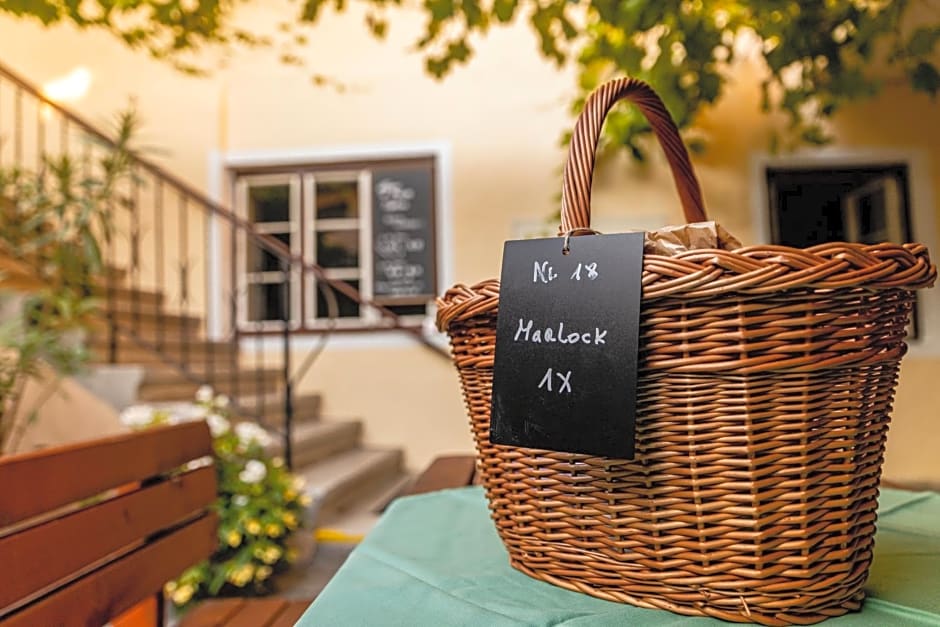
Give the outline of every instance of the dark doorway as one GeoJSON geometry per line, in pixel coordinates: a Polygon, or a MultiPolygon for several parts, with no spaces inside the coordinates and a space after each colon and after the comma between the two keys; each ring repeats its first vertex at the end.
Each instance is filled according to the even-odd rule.
{"type": "MultiPolygon", "coordinates": [[[[802,248],[833,241],[843,241],[867,243],[889,242],[900,243],[913,241],[910,217],[909,167],[905,163],[823,167],[767,167],[766,182],[768,193],[771,243],[802,248]]],[[[919,326],[918,311],[915,304],[909,337],[917,339],[919,326]]]]}

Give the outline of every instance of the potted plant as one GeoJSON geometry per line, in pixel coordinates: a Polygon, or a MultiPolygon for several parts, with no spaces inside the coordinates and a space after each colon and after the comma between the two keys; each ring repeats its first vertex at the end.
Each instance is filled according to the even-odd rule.
{"type": "Polygon", "coordinates": [[[14,451],[30,419],[35,416],[39,405],[52,394],[60,377],[76,372],[87,359],[80,338],[99,305],[94,292],[106,268],[101,246],[112,238],[113,211],[130,206],[131,200],[119,192],[121,184],[131,178],[133,158],[130,145],[137,124],[136,115],[131,111],[119,115],[116,145],[94,164],[79,163],[68,155],[42,156],[40,169],[33,171],[16,166],[0,169],[0,297],[0,453],[14,451]],[[26,382],[42,378],[44,364],[56,374],[45,386],[38,402],[29,407],[21,407],[26,382]]]}

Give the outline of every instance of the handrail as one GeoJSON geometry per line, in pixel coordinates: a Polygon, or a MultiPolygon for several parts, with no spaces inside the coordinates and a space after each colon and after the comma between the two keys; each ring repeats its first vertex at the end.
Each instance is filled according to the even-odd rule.
{"type": "MultiPolygon", "coordinates": [[[[252,223],[240,217],[169,172],[138,154],[134,153],[133,158],[137,164],[147,169],[150,173],[210,210],[213,214],[228,221],[231,225],[246,233],[254,242],[259,244],[282,260],[298,265],[321,281],[360,304],[374,308],[384,317],[393,321],[393,328],[413,335],[423,344],[442,356],[449,358],[448,353],[430,340],[418,329],[401,323],[399,316],[387,308],[363,297],[359,291],[344,281],[328,277],[321,266],[303,259],[300,255],[295,255],[281,242],[275,238],[258,231],[252,223]]],[[[112,149],[116,147],[112,139],[77,115],[45,97],[39,90],[0,61],[0,74],[51,108],[112,149]]]]}
{"type": "MultiPolygon", "coordinates": [[[[337,291],[359,305],[373,308],[387,322],[378,328],[407,332],[422,345],[445,357],[447,353],[415,326],[404,324],[398,313],[365,297],[348,282],[327,276],[323,267],[292,252],[288,246],[147,158],[131,151],[129,155],[133,169],[126,236],[128,257],[124,257],[117,243],[108,243],[107,253],[120,264],[117,274],[107,271],[99,288],[105,297],[107,360],[117,364],[120,351],[143,348],[187,382],[227,387],[240,416],[251,416],[270,427],[265,418],[270,403],[281,404],[284,414],[282,434],[286,461],[290,465],[294,390],[323,344],[301,361],[297,372],[292,373],[290,295],[292,277],[311,275],[327,299],[331,318],[335,315],[337,291]],[[192,261],[207,254],[188,233],[206,218],[217,228],[228,228],[231,234],[231,258],[236,259],[236,236],[241,236],[273,257],[279,268],[283,315],[280,335],[284,344],[276,371],[268,358],[273,355],[258,334],[253,366],[255,377],[242,383],[243,374],[251,375],[250,344],[238,327],[239,282],[231,276],[231,333],[220,341],[213,340],[204,311],[194,318],[191,278],[192,261]],[[167,217],[178,230],[171,255],[164,254],[165,243],[175,235],[167,235],[167,217]],[[148,289],[160,294],[155,310],[142,303],[148,289]],[[148,180],[152,188],[149,205],[140,194],[148,180]],[[215,359],[224,350],[235,357],[230,364],[215,359]],[[156,325],[145,339],[145,321],[156,325]],[[246,402],[255,398],[255,413],[251,413],[246,402]],[[200,335],[192,324],[204,325],[205,335],[200,335]],[[276,372],[278,384],[269,376],[276,372]],[[153,256],[142,257],[142,250],[153,256]],[[169,309],[171,299],[176,310],[169,309]]],[[[86,174],[92,171],[96,149],[114,152],[122,147],[85,119],[46,97],[37,87],[0,62],[0,93],[7,83],[13,88],[13,163],[22,164],[24,138],[32,142],[39,164],[46,153],[47,126],[58,122],[62,154],[82,151],[81,166],[86,174]],[[36,132],[30,136],[24,129],[24,95],[36,110],[36,132]],[[78,130],[78,144],[73,143],[72,127],[78,130]]],[[[5,147],[0,142],[0,159],[5,147]]],[[[320,337],[328,338],[329,330],[320,337]]]]}

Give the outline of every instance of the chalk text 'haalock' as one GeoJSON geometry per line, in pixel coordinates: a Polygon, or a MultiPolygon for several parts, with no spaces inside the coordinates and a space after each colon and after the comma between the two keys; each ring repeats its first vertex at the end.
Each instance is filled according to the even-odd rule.
{"type": "Polygon", "coordinates": [[[608,331],[595,327],[593,331],[574,330],[570,328],[566,329],[564,322],[560,322],[556,325],[540,328],[535,326],[533,320],[527,320],[520,318],[517,330],[514,337],[514,341],[519,341],[537,343],[549,343],[574,344],[581,343],[589,345],[604,345],[608,331]]]}

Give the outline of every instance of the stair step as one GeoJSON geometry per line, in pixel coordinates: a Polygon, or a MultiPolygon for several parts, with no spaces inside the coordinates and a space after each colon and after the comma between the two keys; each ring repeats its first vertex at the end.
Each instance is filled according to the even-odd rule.
{"type": "Polygon", "coordinates": [[[133,295],[128,294],[121,297],[110,298],[106,296],[99,299],[98,306],[103,312],[112,311],[129,315],[137,313],[140,317],[149,316],[180,316],[197,317],[176,307],[167,307],[162,300],[151,300],[135,299],[133,295]]]}
{"type": "MultiPolygon", "coordinates": [[[[145,323],[136,326],[131,323],[123,323],[118,326],[116,340],[118,344],[123,344],[142,347],[164,345],[185,346],[187,351],[191,345],[206,342],[202,326],[186,327],[145,323]]],[[[110,332],[106,318],[101,314],[100,320],[90,324],[87,344],[107,345],[110,340],[110,332]]]]}
{"type": "Polygon", "coordinates": [[[101,276],[105,279],[104,283],[106,286],[108,278],[116,284],[124,280],[128,276],[129,272],[127,268],[108,264],[104,266],[101,271],[101,276]]]}
{"type": "MultiPolygon", "coordinates": [[[[193,399],[201,384],[188,381],[182,378],[176,381],[146,381],[146,374],[145,380],[138,389],[137,396],[141,402],[164,401],[185,401],[193,399]]],[[[244,374],[240,375],[236,381],[226,377],[213,382],[213,388],[215,392],[232,396],[249,393],[253,396],[257,395],[258,389],[258,384],[252,371],[251,378],[244,374]]],[[[277,398],[279,394],[279,380],[276,376],[267,380],[261,379],[261,392],[272,399],[277,398]]],[[[270,371],[276,373],[280,371],[270,371]]]]}
{"type": "MultiPolygon", "coordinates": [[[[333,455],[353,449],[359,444],[362,430],[360,421],[344,421],[342,422],[311,422],[294,425],[292,432],[293,458],[293,467],[297,469],[312,465],[333,455]]],[[[282,454],[282,443],[278,442],[275,448],[277,454],[282,454]]],[[[271,416],[266,415],[265,418],[270,420],[271,416]]]]}
{"type": "Polygon", "coordinates": [[[314,507],[318,508],[318,515],[325,515],[332,511],[341,510],[392,476],[400,474],[402,470],[402,451],[395,449],[391,450],[377,449],[354,449],[330,457],[297,473],[306,480],[305,490],[313,499],[314,507]]]}
{"type": "MultiPolygon", "coordinates": [[[[245,418],[252,418],[258,415],[263,415],[280,423],[284,418],[284,400],[283,395],[273,399],[262,399],[261,404],[248,394],[242,394],[240,403],[246,411],[245,418]]],[[[296,429],[306,423],[319,421],[321,415],[322,397],[318,394],[307,394],[305,395],[295,395],[293,399],[293,423],[296,429]]]]}
{"type": "MultiPolygon", "coordinates": [[[[209,384],[229,382],[234,378],[247,385],[244,397],[250,393],[258,378],[267,383],[281,383],[283,376],[282,370],[269,368],[258,370],[254,368],[239,368],[233,372],[233,362],[212,363],[212,369],[206,362],[198,363],[187,363],[186,368],[192,375],[209,384]]],[[[164,363],[145,366],[144,384],[165,384],[189,381],[177,366],[164,363]]]]}
{"type": "Polygon", "coordinates": [[[388,478],[353,503],[341,510],[327,511],[318,517],[317,526],[321,528],[326,528],[350,536],[363,536],[370,532],[390,502],[405,493],[414,481],[414,477],[406,472],[388,478]]]}
{"type": "MultiPolygon", "coordinates": [[[[145,342],[159,348],[159,351],[151,350],[119,334],[117,341],[117,362],[131,364],[165,364],[168,357],[170,361],[184,361],[188,363],[205,362],[211,360],[221,364],[231,364],[237,352],[235,346],[227,342],[208,342],[204,340],[195,340],[181,344],[178,337],[168,335],[163,338],[164,342],[160,347],[156,338],[140,338],[145,342]]],[[[87,339],[86,346],[93,361],[108,362],[110,353],[107,334],[94,334],[87,339]]]]}
{"type": "Polygon", "coordinates": [[[141,307],[147,307],[151,309],[162,307],[165,301],[165,296],[163,292],[153,291],[144,289],[130,288],[122,286],[114,286],[110,288],[106,286],[96,286],[92,291],[96,298],[100,300],[104,305],[110,302],[117,303],[135,304],[141,307]]]}
{"type": "Polygon", "coordinates": [[[416,479],[411,473],[406,472],[402,472],[402,474],[388,478],[385,483],[372,492],[363,496],[361,502],[361,510],[371,512],[378,516],[385,510],[392,501],[406,493],[416,479]]]}
{"type": "Polygon", "coordinates": [[[117,306],[114,311],[109,313],[105,308],[101,308],[92,324],[92,328],[98,328],[107,330],[110,322],[109,315],[114,315],[119,333],[128,333],[136,335],[138,330],[153,331],[163,328],[165,336],[170,337],[175,336],[179,337],[182,330],[188,335],[201,330],[203,320],[198,317],[167,312],[153,309],[135,311],[125,306],[117,306]]]}

